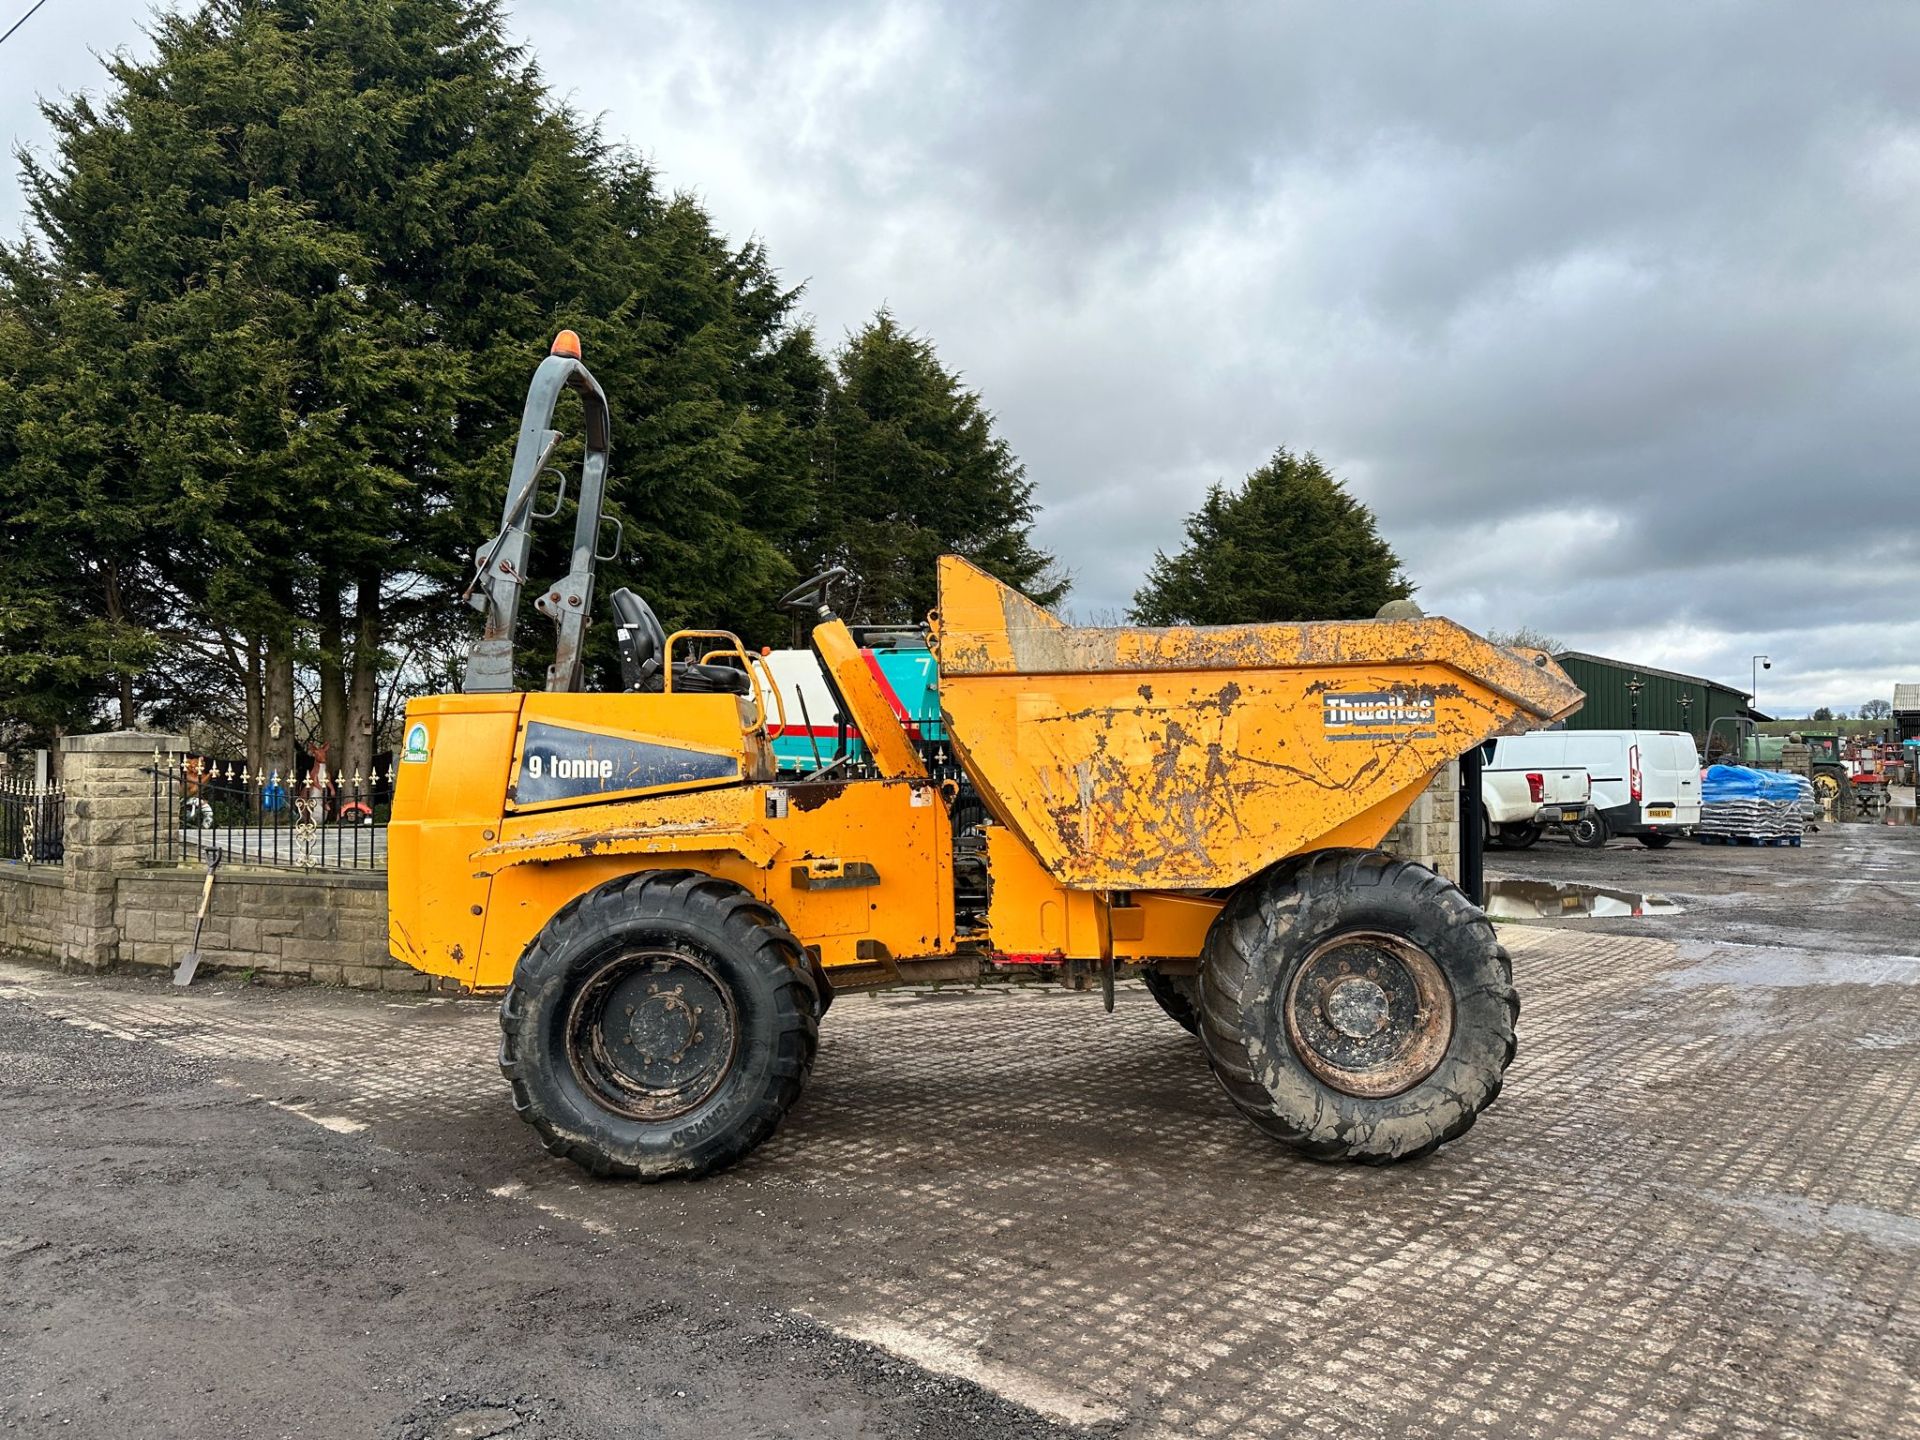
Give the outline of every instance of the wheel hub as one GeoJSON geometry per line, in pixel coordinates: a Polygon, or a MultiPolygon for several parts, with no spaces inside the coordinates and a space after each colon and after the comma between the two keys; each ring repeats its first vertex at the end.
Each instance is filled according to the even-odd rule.
{"type": "Polygon", "coordinates": [[[1339,982],[1326,996],[1321,1012],[1331,1027],[1350,1039],[1363,1040],[1377,1034],[1389,1021],[1389,1003],[1387,992],[1372,980],[1355,978],[1339,982]]]}
{"type": "Polygon", "coordinates": [[[599,1104],[633,1118],[656,1121],[674,1118],[695,1108],[713,1094],[733,1064],[737,1023],[730,993],[702,957],[676,950],[645,950],[614,957],[577,995],[568,1024],[568,1054],[576,1076],[599,1104]]]}
{"type": "Polygon", "coordinates": [[[1295,971],[1283,1002],[1287,1037],[1299,1061],[1319,1080],[1345,1093],[1373,1099],[1410,1089],[1431,1074],[1444,1057],[1453,1033],[1454,1011],[1451,991],[1432,956],[1402,937],[1370,931],[1337,935],[1316,948],[1295,971]]]}
{"type": "Polygon", "coordinates": [[[625,1020],[624,1033],[619,1040],[644,1069],[669,1071],[683,1063],[689,1052],[704,1040],[699,1027],[704,1007],[687,998],[684,980],[665,990],[657,977],[649,976],[627,982],[616,997],[625,1020]]]}

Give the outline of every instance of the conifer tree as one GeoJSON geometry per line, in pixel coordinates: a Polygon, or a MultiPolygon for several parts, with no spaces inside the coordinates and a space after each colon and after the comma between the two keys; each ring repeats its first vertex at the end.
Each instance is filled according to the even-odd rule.
{"type": "Polygon", "coordinates": [[[860,580],[854,619],[883,623],[915,623],[936,605],[936,559],[943,553],[961,554],[1044,605],[1064,596],[1070,582],[1030,537],[1037,509],[1024,472],[978,397],[942,364],[929,340],[906,331],[883,308],[836,356],[837,384],[828,397],[823,439],[825,457],[814,522],[802,551],[813,566],[845,564],[860,580]]]}
{"type": "Polygon", "coordinates": [[[1132,618],[1144,625],[1221,624],[1372,618],[1383,604],[1412,595],[1394,551],[1376,532],[1374,516],[1313,455],[1297,456],[1283,448],[1237,487],[1214,486],[1186,523],[1186,544],[1173,557],[1158,552],[1145,582],[1133,599],[1132,618]]]}
{"type": "Polygon", "coordinates": [[[52,162],[24,165],[36,241],[0,250],[0,523],[12,557],[0,561],[0,611],[9,616],[0,697],[34,686],[45,729],[182,706],[178,676],[214,677],[244,702],[254,768],[291,763],[294,668],[317,676],[321,730],[341,768],[371,760],[370,722],[385,649],[395,634],[437,623],[498,514],[525,384],[555,328],[578,329],[617,418],[609,512],[627,522],[627,550],[608,583],[637,582],[671,623],[764,624],[767,597],[791,576],[787,543],[811,507],[813,442],[827,372],[760,246],[730,247],[691,200],[661,194],[649,170],[549,99],[535,66],[507,41],[494,0],[216,0],[196,12],[155,17],[152,60],[110,59],[106,95],[44,106],[56,134],[52,162]]]}

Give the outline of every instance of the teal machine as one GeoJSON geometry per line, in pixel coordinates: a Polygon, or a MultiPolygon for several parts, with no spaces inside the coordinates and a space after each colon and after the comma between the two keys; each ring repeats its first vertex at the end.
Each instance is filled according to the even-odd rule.
{"type": "MultiPolygon", "coordinates": [[[[769,726],[778,769],[785,772],[810,773],[844,757],[848,763],[863,763],[867,753],[856,731],[847,726],[811,650],[774,651],[766,657],[782,693],[786,724],[769,726]]],[[[899,643],[897,632],[864,636],[856,630],[865,657],[892,697],[896,713],[923,747],[943,745],[946,735],[940,709],[935,659],[918,634],[910,635],[911,643],[899,643]]]]}

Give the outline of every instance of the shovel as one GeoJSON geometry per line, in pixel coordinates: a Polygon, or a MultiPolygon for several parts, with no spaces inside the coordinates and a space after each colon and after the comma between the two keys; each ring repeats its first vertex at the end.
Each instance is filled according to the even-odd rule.
{"type": "Polygon", "coordinates": [[[208,853],[206,876],[199,908],[191,947],[182,957],[172,980],[174,986],[184,988],[190,985],[202,957],[198,948],[202,930],[209,908],[215,873],[222,859],[222,851],[213,847],[208,853]]]}

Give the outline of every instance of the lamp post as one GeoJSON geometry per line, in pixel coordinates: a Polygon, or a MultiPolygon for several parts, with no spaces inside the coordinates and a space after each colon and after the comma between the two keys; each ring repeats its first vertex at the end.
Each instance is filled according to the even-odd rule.
{"type": "Polygon", "coordinates": [[[1750,684],[1749,703],[1749,710],[1752,711],[1757,708],[1757,676],[1760,668],[1771,669],[1770,657],[1764,654],[1752,656],[1752,675],[1750,684]]]}
{"type": "Polygon", "coordinates": [[[1626,683],[1625,687],[1631,698],[1631,709],[1630,728],[1638,729],[1638,715],[1639,695],[1645,684],[1636,676],[1626,683]]]}

